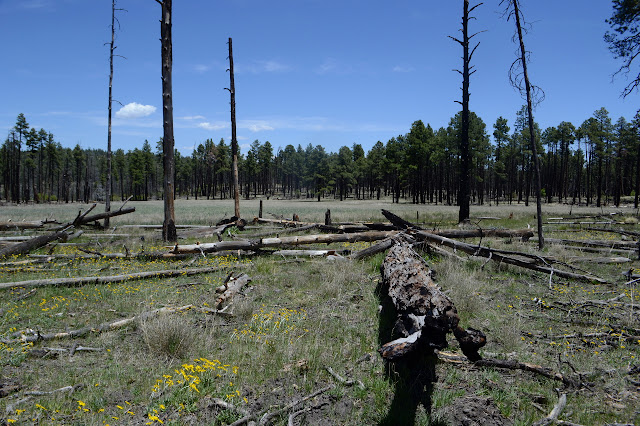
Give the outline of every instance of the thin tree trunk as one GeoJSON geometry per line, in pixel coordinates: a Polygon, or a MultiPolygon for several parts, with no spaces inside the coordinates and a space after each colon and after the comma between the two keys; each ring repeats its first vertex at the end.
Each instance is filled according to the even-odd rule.
{"type": "MultiPolygon", "coordinates": [[[[106,213],[110,212],[111,204],[111,192],[112,170],[112,152],[111,148],[112,126],[112,94],[113,72],[113,58],[115,46],[114,47],[115,37],[115,0],[112,0],[111,34],[110,51],[110,72],[109,79],[108,102],[108,129],[107,152],[107,168],[106,189],[105,212],[106,213]]],[[[109,228],[109,217],[106,217],[104,223],[104,227],[109,228]]]]}
{"type": "Polygon", "coordinates": [[[229,48],[229,62],[230,66],[229,70],[230,74],[230,88],[229,88],[231,100],[231,109],[232,147],[232,151],[233,163],[232,167],[233,171],[233,178],[234,210],[234,215],[239,218],[240,217],[239,200],[238,169],[238,146],[236,136],[236,122],[235,99],[234,67],[233,63],[232,42],[232,38],[229,38],[228,42],[229,48]]]}
{"type": "Polygon", "coordinates": [[[541,195],[541,183],[539,159],[538,159],[532,108],[531,87],[528,75],[526,59],[526,52],[524,44],[520,20],[520,14],[518,6],[518,0],[512,0],[513,4],[517,30],[518,34],[523,72],[526,91],[528,115],[528,124],[530,136],[530,140],[535,171],[535,181],[537,216],[538,246],[541,251],[544,246],[544,242],[542,222],[541,195]]]}

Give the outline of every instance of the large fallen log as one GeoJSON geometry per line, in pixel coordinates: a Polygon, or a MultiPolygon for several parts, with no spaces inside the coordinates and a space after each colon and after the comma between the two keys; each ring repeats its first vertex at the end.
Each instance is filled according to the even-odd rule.
{"type": "Polygon", "coordinates": [[[165,278],[181,276],[188,276],[200,274],[216,272],[227,268],[228,267],[216,266],[214,267],[194,268],[190,269],[170,270],[161,270],[110,276],[96,276],[86,277],[64,278],[44,279],[10,282],[0,283],[0,290],[4,290],[19,287],[67,286],[91,284],[99,284],[114,283],[135,280],[153,278],[165,278]]]}
{"type": "Polygon", "coordinates": [[[448,347],[446,336],[447,332],[453,332],[465,356],[473,362],[481,359],[478,351],[486,342],[486,337],[482,332],[472,329],[464,330],[459,325],[460,319],[453,303],[431,279],[431,271],[425,264],[424,260],[411,249],[407,243],[402,242],[393,244],[381,266],[382,284],[381,291],[388,294],[396,309],[397,315],[393,333],[401,337],[382,345],[379,351],[384,358],[390,360],[398,359],[415,350],[424,349],[428,350],[441,349],[448,347]]]}
{"type": "Polygon", "coordinates": [[[59,240],[66,241],[70,235],[67,229],[62,230],[32,238],[26,241],[9,245],[0,249],[0,258],[2,258],[13,255],[17,255],[29,253],[31,251],[41,247],[53,241],[59,240]]]}
{"type": "Polygon", "coordinates": [[[268,238],[264,238],[256,240],[239,240],[187,245],[175,245],[170,253],[210,253],[225,250],[254,250],[266,247],[277,247],[291,245],[320,244],[324,244],[346,242],[366,242],[382,240],[391,236],[397,233],[396,231],[369,231],[369,232],[346,234],[325,234],[268,238]]]}
{"type": "Polygon", "coordinates": [[[0,231],[10,231],[30,229],[38,229],[43,227],[44,225],[42,221],[18,222],[6,221],[8,222],[0,222],[0,231]]]}
{"type": "Polygon", "coordinates": [[[524,253],[517,254],[525,259],[514,257],[515,252],[510,252],[514,255],[509,255],[501,254],[499,250],[494,250],[490,248],[482,246],[472,245],[437,235],[427,231],[421,230],[403,219],[383,209],[382,213],[393,223],[406,229],[409,234],[415,238],[440,244],[458,250],[462,251],[473,256],[477,256],[484,257],[496,262],[517,266],[547,274],[553,274],[558,277],[575,279],[606,284],[609,282],[596,276],[579,274],[558,269],[551,266],[543,266],[538,264],[535,259],[546,260],[541,257],[534,256],[524,253]]]}

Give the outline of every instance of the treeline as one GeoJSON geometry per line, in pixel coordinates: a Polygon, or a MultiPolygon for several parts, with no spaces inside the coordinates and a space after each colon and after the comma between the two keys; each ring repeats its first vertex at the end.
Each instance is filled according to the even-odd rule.
{"type": "MultiPolygon", "coordinates": [[[[459,190],[460,162],[458,145],[461,120],[458,113],[446,127],[435,130],[421,121],[414,122],[408,133],[392,138],[385,143],[378,141],[367,153],[360,144],[341,147],[337,153],[327,151],[321,146],[288,146],[275,150],[270,142],[253,141],[247,153],[239,157],[240,194],[244,198],[263,196],[285,198],[377,199],[390,196],[395,203],[404,200],[414,203],[456,204],[459,190]]],[[[640,191],[640,112],[629,122],[621,116],[614,125],[606,109],[601,108],[579,126],[564,121],[555,126],[542,130],[536,125],[538,151],[541,155],[541,171],[543,194],[547,202],[585,203],[590,205],[619,204],[623,196],[635,196],[636,208],[640,191]]],[[[8,202],[60,202],[105,200],[106,152],[101,149],[65,148],[47,130],[31,128],[21,113],[0,150],[0,194],[8,202]]],[[[483,120],[472,112],[470,120],[470,143],[472,155],[471,196],[474,203],[527,203],[534,198],[530,140],[526,127],[525,108],[517,112],[512,128],[502,116],[493,125],[493,144],[483,120]]],[[[232,198],[231,148],[222,138],[218,143],[208,139],[196,147],[189,157],[175,151],[176,197],[216,199],[232,198]]],[[[120,149],[113,153],[113,198],[143,200],[159,198],[162,194],[162,140],[153,148],[147,140],[140,147],[126,152],[120,149]]]]}

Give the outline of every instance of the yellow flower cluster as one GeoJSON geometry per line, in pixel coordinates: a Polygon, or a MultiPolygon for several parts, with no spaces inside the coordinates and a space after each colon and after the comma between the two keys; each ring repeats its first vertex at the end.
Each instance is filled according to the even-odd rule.
{"type": "MultiPolygon", "coordinates": [[[[227,400],[231,401],[241,396],[240,390],[236,389],[234,385],[233,380],[238,373],[238,367],[223,363],[217,359],[211,360],[203,357],[195,359],[193,363],[188,363],[182,364],[180,369],[175,369],[173,374],[164,374],[162,378],[156,380],[155,384],[152,388],[152,398],[160,396],[169,390],[184,390],[193,394],[201,394],[202,385],[216,378],[220,381],[228,381],[228,385],[224,385],[222,392],[227,400]]],[[[164,423],[157,415],[157,410],[153,410],[155,414],[150,414],[146,417],[151,421],[145,424],[152,424],[155,422],[164,423]]],[[[177,404],[176,407],[180,413],[184,408],[183,404],[177,404]]],[[[164,405],[160,404],[160,408],[165,409],[164,405]]],[[[246,403],[247,398],[243,398],[246,403]]]]}
{"type": "Polygon", "coordinates": [[[277,336],[287,336],[289,343],[293,343],[293,339],[298,339],[308,332],[308,329],[299,327],[298,323],[306,319],[307,315],[306,311],[302,309],[298,310],[285,308],[281,308],[277,310],[266,311],[263,305],[258,313],[252,315],[251,322],[243,325],[242,329],[234,329],[231,337],[240,340],[253,341],[267,344],[277,336]]]}

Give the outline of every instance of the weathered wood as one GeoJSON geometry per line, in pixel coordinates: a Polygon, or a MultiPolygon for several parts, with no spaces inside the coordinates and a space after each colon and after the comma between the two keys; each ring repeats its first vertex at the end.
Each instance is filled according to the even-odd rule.
{"type": "Polygon", "coordinates": [[[49,234],[36,237],[23,242],[18,243],[7,246],[0,249],[0,258],[6,257],[12,255],[17,255],[29,253],[31,251],[41,247],[53,241],[60,240],[66,241],[70,234],[67,230],[60,230],[62,231],[53,232],[49,234]]]}
{"type": "MultiPolygon", "coordinates": [[[[564,375],[549,368],[530,363],[520,362],[516,360],[510,360],[489,358],[485,358],[472,363],[476,366],[527,371],[561,382],[566,385],[572,387],[577,387],[581,384],[580,380],[564,375]]],[[[438,358],[442,361],[452,363],[466,363],[468,360],[463,357],[450,353],[439,351],[437,352],[438,358]]]]}
{"type": "Polygon", "coordinates": [[[235,295],[240,292],[243,286],[250,282],[251,278],[246,274],[242,273],[237,277],[232,277],[229,281],[224,284],[225,289],[223,293],[217,298],[216,303],[216,309],[220,310],[223,308],[223,304],[228,304],[235,295]]]}
{"type": "Polygon", "coordinates": [[[175,270],[161,270],[127,274],[123,275],[82,277],[33,280],[0,283],[0,290],[4,290],[19,287],[68,286],[91,284],[101,284],[112,283],[151,278],[165,278],[181,276],[188,276],[200,274],[216,272],[226,268],[217,266],[213,267],[198,268],[175,270]]]}
{"type": "Polygon", "coordinates": [[[0,222],[0,231],[10,231],[30,229],[38,229],[43,228],[44,225],[42,221],[18,222],[6,221],[8,222],[0,222]]]}
{"type": "Polygon", "coordinates": [[[225,241],[214,243],[197,244],[187,245],[175,245],[170,253],[209,253],[224,250],[254,250],[265,247],[276,247],[290,245],[319,244],[324,244],[344,242],[363,242],[376,241],[387,238],[397,233],[394,231],[371,231],[367,232],[350,234],[324,234],[301,236],[297,236],[270,238],[265,238],[257,240],[247,240],[225,241]]]}
{"type": "Polygon", "coordinates": [[[433,234],[443,236],[449,238],[468,238],[491,237],[501,237],[510,238],[517,237],[522,238],[523,241],[527,241],[534,236],[533,230],[529,229],[509,230],[511,229],[499,229],[492,228],[488,229],[479,229],[465,230],[461,229],[455,230],[439,230],[431,231],[433,234]]]}
{"type": "Polygon", "coordinates": [[[626,257],[577,257],[573,256],[568,258],[567,257],[567,261],[572,262],[583,262],[603,264],[618,263],[628,263],[633,261],[626,257]]]}
{"type": "Polygon", "coordinates": [[[425,264],[424,260],[405,243],[396,243],[389,251],[381,266],[382,284],[382,291],[388,294],[398,313],[393,333],[401,337],[382,345],[379,351],[384,358],[390,360],[399,359],[419,347],[430,350],[448,347],[446,336],[447,332],[453,332],[460,345],[463,352],[471,361],[481,360],[478,350],[486,343],[486,337],[482,332],[473,329],[465,330],[458,326],[460,319],[453,303],[431,279],[431,271],[425,264]]]}
{"type": "Polygon", "coordinates": [[[359,251],[349,256],[350,259],[355,260],[360,260],[374,255],[381,252],[385,251],[391,247],[394,243],[392,239],[385,239],[365,249],[359,251]]]}
{"type": "MultiPolygon", "coordinates": [[[[562,239],[546,238],[545,241],[554,244],[571,245],[589,247],[599,247],[617,249],[628,249],[630,250],[637,249],[639,243],[632,241],[612,241],[590,240],[576,240],[562,239]]],[[[535,242],[535,239],[531,240],[535,242]]]]}
{"type": "Polygon", "coordinates": [[[523,257],[529,258],[529,260],[524,260],[502,254],[497,250],[493,250],[487,247],[468,244],[434,234],[420,229],[407,222],[390,212],[382,210],[383,215],[393,223],[406,229],[408,233],[416,238],[447,246],[464,252],[473,256],[478,256],[487,258],[499,263],[509,264],[540,272],[547,274],[553,274],[559,277],[598,282],[604,284],[609,283],[605,280],[591,275],[583,275],[556,269],[552,267],[538,265],[528,254],[522,253],[523,257]]]}

